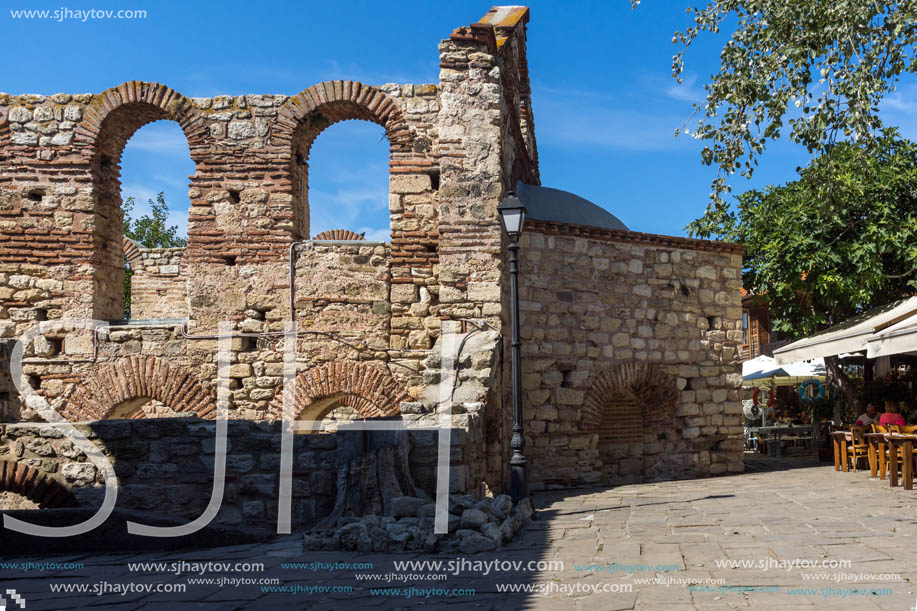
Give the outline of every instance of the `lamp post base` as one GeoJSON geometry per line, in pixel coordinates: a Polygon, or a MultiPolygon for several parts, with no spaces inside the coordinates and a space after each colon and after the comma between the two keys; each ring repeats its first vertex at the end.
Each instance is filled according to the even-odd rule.
{"type": "Polygon", "coordinates": [[[522,456],[514,456],[510,463],[511,471],[510,476],[510,492],[513,503],[517,503],[528,496],[527,473],[527,460],[522,456]],[[517,458],[522,460],[516,460],[517,458]]]}

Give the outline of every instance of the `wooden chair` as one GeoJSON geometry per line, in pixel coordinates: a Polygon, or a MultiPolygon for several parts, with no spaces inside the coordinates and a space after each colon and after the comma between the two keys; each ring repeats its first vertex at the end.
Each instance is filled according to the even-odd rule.
{"type": "Polygon", "coordinates": [[[857,471],[857,460],[861,458],[868,458],[868,444],[864,436],[869,429],[867,426],[850,426],[851,439],[848,445],[848,455],[851,459],[853,471],[857,471]]]}
{"type": "MultiPolygon", "coordinates": [[[[873,431],[879,433],[890,433],[913,434],[917,431],[917,425],[904,426],[896,425],[888,425],[884,426],[876,424],[872,424],[873,431]]],[[[898,469],[903,469],[903,453],[901,448],[898,448],[896,454],[898,469]]],[[[890,450],[890,446],[886,444],[885,456],[883,457],[885,466],[890,463],[890,459],[889,454],[890,450]]]]}
{"type": "MultiPolygon", "coordinates": [[[[910,435],[917,434],[917,425],[902,425],[896,427],[898,433],[910,435]]],[[[902,450],[899,448],[898,454],[899,464],[903,462],[902,450]]],[[[912,458],[917,458],[917,456],[912,456],[912,458]]],[[[914,462],[917,463],[917,460],[914,462]]]]}

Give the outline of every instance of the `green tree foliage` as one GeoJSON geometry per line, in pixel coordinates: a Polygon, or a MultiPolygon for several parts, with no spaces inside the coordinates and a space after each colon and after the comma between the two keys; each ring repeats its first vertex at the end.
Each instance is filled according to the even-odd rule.
{"type": "Polygon", "coordinates": [[[135,199],[129,196],[122,206],[123,212],[123,227],[124,235],[133,240],[140,246],[147,248],[163,248],[184,247],[187,243],[186,239],[179,237],[177,226],[167,226],[168,208],[163,192],[159,192],[154,200],[147,200],[152,212],[137,219],[132,219],[131,214],[135,205],[135,199]]]}
{"type": "MultiPolygon", "coordinates": [[[[147,248],[169,248],[186,246],[187,240],[178,236],[178,227],[167,225],[168,213],[168,208],[163,192],[159,192],[154,202],[151,198],[148,202],[152,212],[135,219],[130,216],[136,203],[134,197],[129,197],[122,203],[123,217],[123,231],[125,236],[133,240],[139,246],[147,248]]],[[[125,312],[125,319],[130,319],[131,281],[133,272],[126,260],[123,288],[123,300],[125,312]]]]}
{"type": "Polygon", "coordinates": [[[738,206],[713,219],[706,217],[696,222],[706,235],[747,244],[743,284],[756,292],[767,294],[776,329],[798,337],[839,322],[863,310],[916,293],[917,286],[917,144],[900,138],[889,128],[878,137],[874,148],[840,142],[829,155],[818,156],[808,167],[801,169],[799,179],[782,186],[745,192],[738,197],[738,206]]]}
{"type": "MultiPolygon", "coordinates": [[[[708,0],[706,6],[686,9],[693,17],[693,24],[672,38],[680,48],[673,58],[672,73],[679,81],[684,70],[685,52],[699,36],[726,33],[729,37],[722,48],[720,69],[705,86],[706,100],[693,109],[698,120],[693,136],[705,143],[702,153],[703,163],[718,167],[706,216],[715,222],[728,211],[726,177],[736,172],[749,177],[768,142],[785,135],[814,153],[824,154],[836,141],[851,140],[868,149],[878,146],[882,125],[877,113],[880,100],[894,89],[902,75],[917,72],[917,3],[912,0],[708,0]]],[[[688,226],[694,234],[704,237],[709,223],[688,226]]]]}

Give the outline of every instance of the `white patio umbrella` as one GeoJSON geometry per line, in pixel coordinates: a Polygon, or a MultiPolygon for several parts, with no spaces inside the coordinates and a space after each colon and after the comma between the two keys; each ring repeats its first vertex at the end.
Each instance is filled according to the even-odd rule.
{"type": "Polygon", "coordinates": [[[762,355],[754,359],[743,362],[743,381],[751,381],[772,378],[785,378],[790,377],[809,378],[825,375],[825,367],[823,358],[817,358],[779,365],[774,358],[762,355]]]}

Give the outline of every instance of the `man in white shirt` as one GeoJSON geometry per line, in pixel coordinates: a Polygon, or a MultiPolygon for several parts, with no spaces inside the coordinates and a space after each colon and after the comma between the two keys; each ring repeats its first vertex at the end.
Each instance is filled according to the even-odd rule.
{"type": "Polygon", "coordinates": [[[877,410],[875,405],[872,403],[868,403],[865,412],[859,415],[856,421],[856,426],[868,426],[872,424],[876,421],[877,410]]]}

